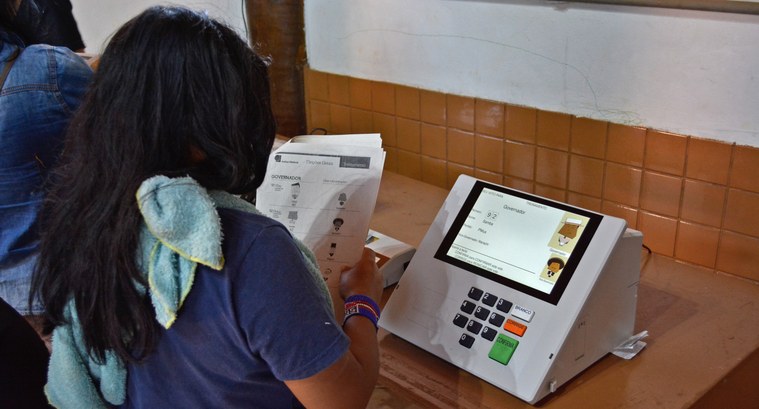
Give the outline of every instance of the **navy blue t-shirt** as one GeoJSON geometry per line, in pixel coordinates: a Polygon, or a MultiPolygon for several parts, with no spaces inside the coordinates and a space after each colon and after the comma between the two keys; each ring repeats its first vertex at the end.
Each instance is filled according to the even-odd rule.
{"type": "Polygon", "coordinates": [[[283,382],[310,377],[331,365],[348,350],[349,340],[336,321],[314,276],[307,270],[302,256],[289,233],[281,224],[266,217],[228,209],[219,209],[224,236],[223,247],[226,266],[219,272],[200,265],[196,272],[193,286],[172,327],[163,332],[155,350],[143,363],[129,365],[125,408],[284,408],[301,406],[283,382]]]}

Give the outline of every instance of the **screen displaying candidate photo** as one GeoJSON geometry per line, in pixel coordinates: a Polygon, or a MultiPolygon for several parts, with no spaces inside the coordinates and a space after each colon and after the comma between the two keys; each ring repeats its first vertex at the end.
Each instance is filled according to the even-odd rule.
{"type": "Polygon", "coordinates": [[[481,181],[477,181],[435,255],[436,258],[551,303],[557,304],[595,232],[603,216],[568,205],[481,181]]]}

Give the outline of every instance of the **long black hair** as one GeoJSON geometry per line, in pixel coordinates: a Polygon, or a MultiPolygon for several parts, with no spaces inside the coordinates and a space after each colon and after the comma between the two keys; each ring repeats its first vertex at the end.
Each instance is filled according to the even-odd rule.
{"type": "Polygon", "coordinates": [[[17,12],[17,6],[14,0],[0,0],[0,30],[9,31],[15,31],[15,26],[14,24],[17,12]]]}
{"type": "Polygon", "coordinates": [[[16,8],[13,0],[0,0],[0,24],[8,25],[12,20],[15,15],[16,8]]]}
{"type": "Polygon", "coordinates": [[[134,18],[117,31],[101,57],[93,82],[70,126],[60,164],[53,172],[53,182],[41,213],[42,235],[38,265],[34,275],[33,288],[45,305],[47,318],[55,325],[64,324],[63,308],[73,298],[83,331],[84,341],[92,356],[102,360],[109,349],[126,362],[133,362],[144,357],[155,344],[158,332],[152,307],[146,296],[135,288],[135,283],[147,284],[134,263],[141,219],[134,194],[145,179],[158,174],[170,176],[189,175],[206,188],[244,195],[252,194],[262,182],[275,133],[274,119],[271,111],[267,62],[253,51],[233,30],[201,13],[177,7],[152,7],[134,18]]]}

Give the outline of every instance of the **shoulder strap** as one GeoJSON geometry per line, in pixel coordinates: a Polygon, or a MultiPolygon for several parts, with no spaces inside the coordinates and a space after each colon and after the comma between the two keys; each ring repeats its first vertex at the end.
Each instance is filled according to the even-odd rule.
{"type": "Polygon", "coordinates": [[[12,67],[20,53],[21,48],[16,48],[9,58],[5,63],[2,71],[0,74],[0,90],[2,90],[3,86],[8,75],[12,67]]]}

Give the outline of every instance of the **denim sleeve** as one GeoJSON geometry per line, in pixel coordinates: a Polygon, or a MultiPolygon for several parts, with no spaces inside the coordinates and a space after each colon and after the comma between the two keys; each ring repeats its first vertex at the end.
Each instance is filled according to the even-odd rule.
{"type": "Polygon", "coordinates": [[[61,47],[51,47],[48,51],[54,55],[56,70],[56,81],[57,87],[67,108],[72,112],[77,109],[90,82],[93,72],[83,59],[67,48],[61,47]]]}

